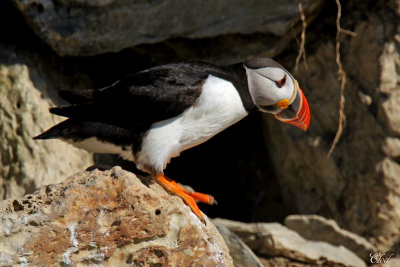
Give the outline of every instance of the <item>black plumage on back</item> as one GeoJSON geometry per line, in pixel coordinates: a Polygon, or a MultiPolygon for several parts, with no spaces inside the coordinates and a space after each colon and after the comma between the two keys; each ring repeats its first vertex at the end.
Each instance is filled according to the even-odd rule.
{"type": "Polygon", "coordinates": [[[178,115],[191,106],[197,99],[201,93],[201,87],[203,80],[207,78],[208,73],[204,70],[193,77],[193,67],[183,64],[172,64],[158,67],[157,67],[134,74],[120,80],[108,87],[96,90],[60,92],[61,97],[75,104],[74,105],[51,108],[50,112],[54,114],[71,118],[82,120],[98,121],[129,129],[135,130],[138,126],[143,125],[148,126],[155,122],[167,119],[178,115]]]}
{"type": "Polygon", "coordinates": [[[95,137],[103,141],[124,144],[135,143],[139,146],[141,137],[150,127],[153,123],[177,116],[193,105],[201,94],[203,82],[211,75],[231,81],[239,93],[247,110],[255,109],[248,91],[246,75],[242,63],[226,67],[218,67],[210,64],[198,62],[185,62],[183,63],[169,64],[148,69],[128,76],[107,87],[95,90],[75,90],[71,91],[63,90],[59,91],[60,96],[73,105],[54,107],[50,109],[51,113],[69,118],[69,119],[51,128],[34,139],[60,138],[78,140],[82,140],[86,138],[95,137]],[[132,136],[119,141],[112,132],[120,133],[124,136],[132,136]]]}

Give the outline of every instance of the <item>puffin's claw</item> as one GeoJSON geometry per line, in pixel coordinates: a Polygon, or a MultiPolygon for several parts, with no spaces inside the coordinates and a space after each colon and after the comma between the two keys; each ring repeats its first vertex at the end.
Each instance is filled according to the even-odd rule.
{"type": "Polygon", "coordinates": [[[217,203],[213,196],[207,194],[196,192],[190,192],[186,190],[179,185],[174,181],[162,174],[156,176],[157,180],[162,187],[168,191],[182,198],[185,204],[189,206],[194,214],[198,217],[200,221],[206,225],[206,221],[200,210],[197,205],[195,200],[208,204],[212,205],[217,203]]]}

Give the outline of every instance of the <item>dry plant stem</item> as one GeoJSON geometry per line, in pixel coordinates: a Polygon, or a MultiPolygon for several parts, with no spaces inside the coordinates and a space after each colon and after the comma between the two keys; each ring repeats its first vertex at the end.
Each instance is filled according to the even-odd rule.
{"type": "Polygon", "coordinates": [[[295,63],[295,67],[294,70],[296,74],[298,71],[298,69],[301,58],[305,61],[306,67],[307,69],[307,64],[305,50],[305,49],[306,29],[307,25],[306,19],[303,10],[302,5],[300,2],[298,5],[300,16],[302,22],[302,26],[301,39],[299,52],[296,59],[295,63]]]}
{"type": "Polygon", "coordinates": [[[346,121],[346,117],[344,112],[345,106],[345,102],[344,91],[346,83],[346,74],[343,69],[340,56],[340,33],[344,33],[352,35],[353,33],[349,31],[342,30],[340,25],[341,13],[341,5],[339,0],[335,0],[338,7],[338,10],[336,24],[337,29],[336,40],[336,62],[338,66],[338,79],[340,82],[340,100],[339,119],[339,123],[337,132],[330,149],[327,156],[329,158],[333,152],[341,137],[346,121]]]}

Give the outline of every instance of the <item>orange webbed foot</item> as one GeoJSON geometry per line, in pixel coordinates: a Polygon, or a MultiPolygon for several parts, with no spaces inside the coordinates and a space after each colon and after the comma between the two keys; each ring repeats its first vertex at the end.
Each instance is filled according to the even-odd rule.
{"type": "Polygon", "coordinates": [[[200,202],[205,203],[211,205],[217,205],[218,203],[213,196],[206,194],[198,192],[187,192],[187,194],[194,198],[194,199],[199,201],[200,202]]]}
{"type": "Polygon", "coordinates": [[[163,188],[176,195],[182,198],[185,204],[189,206],[194,214],[199,218],[202,223],[206,224],[204,217],[199,209],[195,200],[208,204],[212,205],[217,203],[213,196],[207,194],[196,192],[190,192],[182,187],[174,181],[162,174],[156,176],[157,180],[163,188]]]}

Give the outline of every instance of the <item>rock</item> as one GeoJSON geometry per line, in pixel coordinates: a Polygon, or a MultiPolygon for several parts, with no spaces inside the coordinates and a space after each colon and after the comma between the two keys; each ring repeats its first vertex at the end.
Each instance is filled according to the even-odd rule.
{"type": "Polygon", "coordinates": [[[385,154],[386,155],[391,158],[398,159],[400,158],[400,140],[399,138],[391,137],[387,137],[386,139],[385,137],[384,143],[382,148],[385,154]]]}
{"type": "Polygon", "coordinates": [[[138,266],[233,266],[226,245],[213,224],[207,219],[207,226],[203,225],[179,197],[170,195],[160,186],[148,177],[137,178],[133,173],[122,170],[119,166],[104,172],[98,170],[78,173],[59,184],[44,186],[20,199],[5,200],[0,203],[0,265],[28,264],[33,265],[98,265],[119,266],[128,264],[138,266]]]}
{"type": "Polygon", "coordinates": [[[314,241],[323,241],[336,246],[343,246],[353,252],[359,257],[365,261],[370,259],[369,254],[378,251],[374,246],[369,243],[366,239],[346,230],[340,228],[334,220],[325,218],[317,215],[290,215],[284,221],[285,225],[290,229],[296,232],[306,239],[314,241]]]}
{"type": "Polygon", "coordinates": [[[315,267],[315,264],[308,264],[299,262],[282,257],[276,257],[266,258],[260,257],[260,260],[264,267],[288,267],[286,266],[295,267],[315,267]]]}
{"type": "MultiPolygon", "coordinates": [[[[182,61],[189,59],[191,60],[204,61],[220,65],[227,65],[245,61],[255,58],[264,57],[272,58],[278,55],[289,45],[292,40],[301,30],[300,25],[296,25],[291,29],[291,33],[280,37],[266,33],[264,34],[259,33],[250,35],[236,34],[230,34],[207,38],[195,39],[186,39],[180,38],[168,40],[160,43],[152,44],[142,44],[131,48],[136,52],[144,56],[149,56],[154,63],[161,64],[166,64],[171,62],[182,61]]],[[[316,11],[306,18],[308,22],[313,20],[317,13],[316,11]]]]}
{"type": "Polygon", "coordinates": [[[349,250],[342,246],[334,246],[324,242],[308,241],[295,232],[290,230],[278,223],[245,223],[232,221],[221,219],[216,219],[217,222],[225,226],[240,237],[255,253],[267,256],[283,256],[290,259],[306,263],[315,264],[341,264],[347,266],[367,266],[364,262],[349,250]]]}
{"type": "Polygon", "coordinates": [[[400,54],[398,49],[396,49],[396,43],[392,41],[385,44],[380,60],[382,70],[380,79],[381,83],[378,91],[384,95],[379,104],[379,108],[378,115],[381,121],[383,121],[388,128],[389,128],[393,135],[400,136],[400,118],[399,114],[400,92],[398,89],[398,83],[400,76],[398,69],[400,62],[400,54]]]}
{"type": "Polygon", "coordinates": [[[237,235],[232,232],[222,224],[219,223],[218,219],[212,221],[215,225],[219,232],[222,236],[229,250],[229,253],[233,260],[234,267],[263,267],[263,265],[257,257],[252,251],[237,235]]]}
{"type": "MultiPolygon", "coordinates": [[[[174,37],[180,37],[192,39],[239,33],[245,35],[257,33],[266,33],[278,37],[289,36],[291,40],[296,35],[291,33],[292,26],[300,20],[298,1],[277,2],[273,1],[220,1],[216,5],[204,0],[199,0],[186,3],[178,0],[129,2],[120,0],[108,1],[90,1],[86,0],[53,2],[44,0],[13,0],[14,4],[22,13],[35,32],[61,56],[85,56],[117,51],[143,43],[156,43],[174,37]]],[[[320,6],[322,0],[302,0],[303,8],[307,14],[312,13],[320,6]]],[[[279,45],[279,37],[271,45],[279,45]]]]}
{"type": "Polygon", "coordinates": [[[387,100],[384,101],[381,105],[381,114],[382,120],[384,120],[386,125],[393,133],[395,135],[399,136],[400,134],[400,109],[398,103],[400,103],[400,92],[398,91],[396,92],[391,93],[387,100]]]}
{"type": "Polygon", "coordinates": [[[49,127],[63,120],[63,118],[51,115],[48,111],[49,107],[54,106],[54,102],[60,103],[60,99],[56,95],[54,88],[59,88],[61,84],[66,89],[71,88],[72,81],[66,81],[72,77],[67,78],[50,67],[46,63],[49,58],[44,58],[33,53],[29,54],[8,47],[0,46],[0,137],[1,141],[0,148],[0,159],[2,168],[0,168],[0,199],[19,197],[27,193],[33,192],[37,186],[60,182],[64,176],[68,176],[93,164],[92,155],[60,141],[39,142],[32,140],[33,136],[37,135],[49,127]]]}

